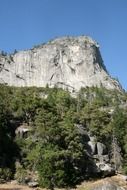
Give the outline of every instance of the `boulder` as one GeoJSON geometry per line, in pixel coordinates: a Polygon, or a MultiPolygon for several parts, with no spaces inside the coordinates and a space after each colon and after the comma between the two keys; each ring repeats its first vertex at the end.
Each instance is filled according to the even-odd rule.
{"type": "Polygon", "coordinates": [[[30,182],[29,181],[28,186],[33,188],[34,187],[38,187],[39,185],[39,183],[37,182],[30,182]]]}
{"type": "Polygon", "coordinates": [[[96,142],[92,141],[89,141],[88,143],[90,150],[89,152],[93,155],[97,154],[96,153],[97,147],[96,146],[96,142]]]}
{"type": "Polygon", "coordinates": [[[97,142],[97,153],[99,156],[102,155],[106,154],[106,147],[103,143],[97,142]]]}
{"type": "Polygon", "coordinates": [[[110,165],[112,164],[108,164],[102,163],[104,164],[100,163],[96,163],[96,165],[98,168],[99,173],[104,177],[109,176],[111,176],[115,174],[115,169],[110,165]]]}

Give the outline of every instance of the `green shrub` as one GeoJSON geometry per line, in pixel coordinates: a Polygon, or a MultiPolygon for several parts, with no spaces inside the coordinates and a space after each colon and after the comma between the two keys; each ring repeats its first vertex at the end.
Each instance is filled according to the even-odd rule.
{"type": "Polygon", "coordinates": [[[25,179],[27,176],[27,172],[22,165],[18,163],[16,166],[16,170],[14,178],[15,176],[15,178],[18,182],[19,183],[25,184],[23,183],[25,183],[25,179]]]}
{"type": "Polygon", "coordinates": [[[10,180],[12,177],[12,173],[11,169],[7,168],[0,168],[0,183],[2,183],[2,182],[10,180]]]}

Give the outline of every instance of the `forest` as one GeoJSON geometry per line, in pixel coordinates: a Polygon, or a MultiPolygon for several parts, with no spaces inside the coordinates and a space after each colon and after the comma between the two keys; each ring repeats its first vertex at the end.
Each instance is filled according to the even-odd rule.
{"type": "Polygon", "coordinates": [[[97,138],[98,141],[104,143],[108,149],[109,156],[111,155],[112,145],[115,138],[121,150],[122,164],[121,172],[127,174],[127,93],[114,90],[108,90],[103,87],[99,88],[93,87],[82,88],[78,93],[72,94],[67,90],[60,89],[56,87],[52,88],[46,87],[47,88],[25,87],[20,88],[16,87],[11,87],[4,85],[0,85],[0,183],[15,179],[20,183],[26,183],[30,175],[34,178],[37,178],[39,186],[51,189],[55,187],[73,187],[85,179],[95,177],[95,173],[92,174],[91,167],[94,163],[92,159],[89,155],[87,149],[86,133],[89,133],[97,138]],[[79,130],[77,126],[81,126],[83,131],[79,130]]]}

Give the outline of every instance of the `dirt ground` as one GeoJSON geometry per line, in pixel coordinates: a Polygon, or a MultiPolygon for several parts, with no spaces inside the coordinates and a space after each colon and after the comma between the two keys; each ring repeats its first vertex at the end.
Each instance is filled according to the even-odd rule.
{"type": "MultiPolygon", "coordinates": [[[[81,185],[77,186],[77,188],[75,189],[69,189],[72,190],[87,190],[91,188],[89,187],[97,187],[95,186],[104,182],[104,181],[108,181],[112,183],[114,183],[118,185],[124,189],[125,190],[127,190],[127,182],[124,178],[123,180],[123,176],[121,175],[116,175],[118,176],[109,177],[102,179],[94,181],[83,182],[81,185]]],[[[31,187],[16,184],[15,181],[10,182],[5,184],[0,184],[0,190],[45,190],[47,189],[35,188],[29,188],[31,187]]],[[[58,190],[66,190],[64,189],[55,189],[58,190]]]]}
{"type": "Polygon", "coordinates": [[[0,190],[40,190],[40,188],[31,188],[27,186],[15,184],[12,182],[11,182],[4,184],[0,184],[0,190]]]}

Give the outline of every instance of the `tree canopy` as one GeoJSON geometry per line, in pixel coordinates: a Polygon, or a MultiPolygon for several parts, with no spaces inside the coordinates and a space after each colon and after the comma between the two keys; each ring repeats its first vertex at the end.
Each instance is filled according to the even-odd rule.
{"type": "Polygon", "coordinates": [[[80,182],[91,174],[91,166],[95,164],[87,151],[87,145],[85,133],[81,132],[78,127],[81,125],[84,131],[88,132],[97,137],[98,142],[103,142],[108,146],[110,151],[114,138],[117,139],[119,145],[122,151],[122,155],[124,159],[123,166],[124,171],[127,172],[127,144],[126,140],[127,134],[127,109],[125,105],[127,102],[127,97],[126,93],[115,91],[110,91],[103,88],[92,87],[92,88],[81,89],[73,98],[68,91],[56,88],[51,89],[47,87],[45,88],[37,88],[33,87],[29,88],[17,88],[0,85],[0,172],[1,176],[0,179],[7,179],[15,177],[19,179],[20,182],[24,181],[28,171],[38,173],[40,186],[52,189],[55,187],[66,187],[73,186],[80,182]],[[24,138],[17,137],[15,133],[16,129],[24,123],[28,125],[30,130],[26,137],[24,138]]]}

